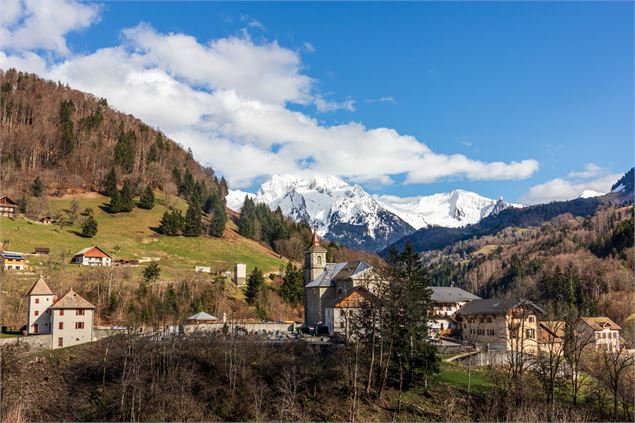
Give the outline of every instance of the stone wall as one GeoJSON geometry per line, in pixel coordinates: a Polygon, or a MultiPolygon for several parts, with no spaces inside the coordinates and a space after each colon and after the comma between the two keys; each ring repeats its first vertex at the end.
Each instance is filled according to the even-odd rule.
{"type": "Polygon", "coordinates": [[[41,335],[20,336],[14,337],[0,338],[0,347],[7,345],[16,344],[24,344],[28,345],[32,349],[39,350],[44,349],[51,348],[52,342],[52,334],[39,334],[41,335]]]}

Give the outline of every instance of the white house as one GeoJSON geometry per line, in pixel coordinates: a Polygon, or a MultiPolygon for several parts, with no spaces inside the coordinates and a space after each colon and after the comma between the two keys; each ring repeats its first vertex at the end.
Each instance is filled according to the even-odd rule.
{"type": "Polygon", "coordinates": [[[27,295],[28,299],[27,308],[27,331],[28,335],[45,334],[52,334],[52,343],[51,348],[60,348],[92,341],[93,331],[94,306],[71,289],[68,293],[58,299],[49,288],[41,275],[27,295]]]}
{"type": "Polygon", "coordinates": [[[429,326],[432,331],[437,332],[441,334],[448,333],[456,328],[455,314],[464,305],[471,301],[480,299],[481,298],[460,288],[454,287],[430,287],[431,292],[432,310],[432,314],[429,320],[429,326]]]}
{"type": "Polygon", "coordinates": [[[577,323],[575,329],[579,334],[579,338],[584,340],[588,339],[598,349],[604,349],[616,351],[620,349],[620,333],[621,327],[607,317],[582,317],[577,323]]]}
{"type": "Polygon", "coordinates": [[[4,270],[25,270],[27,267],[26,261],[22,253],[4,251],[0,252],[0,253],[0,264],[4,270]]]}
{"type": "Polygon", "coordinates": [[[110,266],[112,263],[112,257],[108,255],[105,251],[100,248],[96,246],[93,246],[82,249],[73,256],[72,263],[90,266],[110,266]]]}

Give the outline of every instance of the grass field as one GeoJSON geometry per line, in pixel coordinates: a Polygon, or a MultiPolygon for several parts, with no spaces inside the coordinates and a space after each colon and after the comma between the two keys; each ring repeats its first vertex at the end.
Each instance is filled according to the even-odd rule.
{"type": "MultiPolygon", "coordinates": [[[[14,220],[4,218],[0,219],[0,240],[6,245],[6,249],[26,253],[32,253],[35,247],[49,247],[51,251],[50,259],[45,256],[28,256],[29,266],[35,271],[42,260],[52,260],[59,261],[70,270],[76,266],[68,264],[73,254],[83,248],[94,244],[103,249],[116,259],[127,259],[158,258],[161,266],[167,274],[193,269],[195,265],[232,268],[235,262],[246,263],[250,272],[256,265],[265,272],[276,271],[284,261],[266,248],[237,234],[235,224],[229,220],[224,239],[203,236],[195,238],[181,237],[171,237],[158,234],[153,228],[157,227],[167,206],[173,206],[185,210],[188,204],[176,197],[157,194],[157,205],[151,210],[144,210],[136,208],[130,213],[111,214],[107,212],[108,198],[97,194],[77,196],[80,214],[86,208],[91,208],[98,223],[98,234],[92,239],[79,236],[80,224],[84,217],[80,215],[75,225],[61,227],[55,224],[47,225],[20,217],[14,220]]],[[[58,198],[50,197],[47,205],[53,214],[69,208],[73,198],[58,198]]]]}
{"type": "Polygon", "coordinates": [[[483,372],[482,368],[474,367],[469,372],[467,366],[458,363],[450,362],[442,362],[440,365],[440,372],[435,377],[436,382],[445,383],[457,389],[462,390],[467,392],[469,384],[471,394],[480,395],[486,393],[492,386],[483,372]]]}

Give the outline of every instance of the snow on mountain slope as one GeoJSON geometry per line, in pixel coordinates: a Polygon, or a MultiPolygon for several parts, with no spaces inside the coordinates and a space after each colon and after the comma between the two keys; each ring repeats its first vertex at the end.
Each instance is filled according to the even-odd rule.
{"type": "MultiPolygon", "coordinates": [[[[473,193],[461,190],[421,197],[403,198],[392,196],[372,196],[357,185],[351,185],[335,177],[329,176],[318,176],[308,177],[288,175],[276,175],[263,184],[253,197],[256,202],[267,204],[272,210],[280,208],[284,214],[298,221],[305,221],[322,236],[350,247],[371,250],[378,250],[419,228],[430,226],[458,227],[476,223],[486,216],[512,206],[501,199],[492,200],[473,193]]],[[[228,207],[239,211],[246,193],[232,190],[226,199],[228,207]]]]}
{"type": "Polygon", "coordinates": [[[592,190],[584,190],[579,196],[578,198],[590,198],[605,195],[605,193],[600,192],[592,190]]]}
{"type": "Polygon", "coordinates": [[[521,207],[504,202],[502,198],[495,200],[484,197],[472,192],[461,190],[454,190],[447,193],[442,193],[425,196],[406,198],[385,195],[377,197],[391,211],[417,229],[430,226],[459,227],[476,223],[491,214],[495,214],[508,207],[521,207]]]}
{"type": "Polygon", "coordinates": [[[240,212],[246,196],[252,198],[256,196],[252,193],[250,193],[239,190],[229,190],[228,194],[226,197],[226,205],[228,208],[237,212],[240,212]]]}

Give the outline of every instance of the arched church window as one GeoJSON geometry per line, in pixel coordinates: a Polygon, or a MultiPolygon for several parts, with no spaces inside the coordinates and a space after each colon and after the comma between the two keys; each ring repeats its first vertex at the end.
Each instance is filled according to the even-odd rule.
{"type": "Polygon", "coordinates": [[[321,256],[317,256],[317,263],[318,265],[322,265],[322,258],[321,256]]]}

